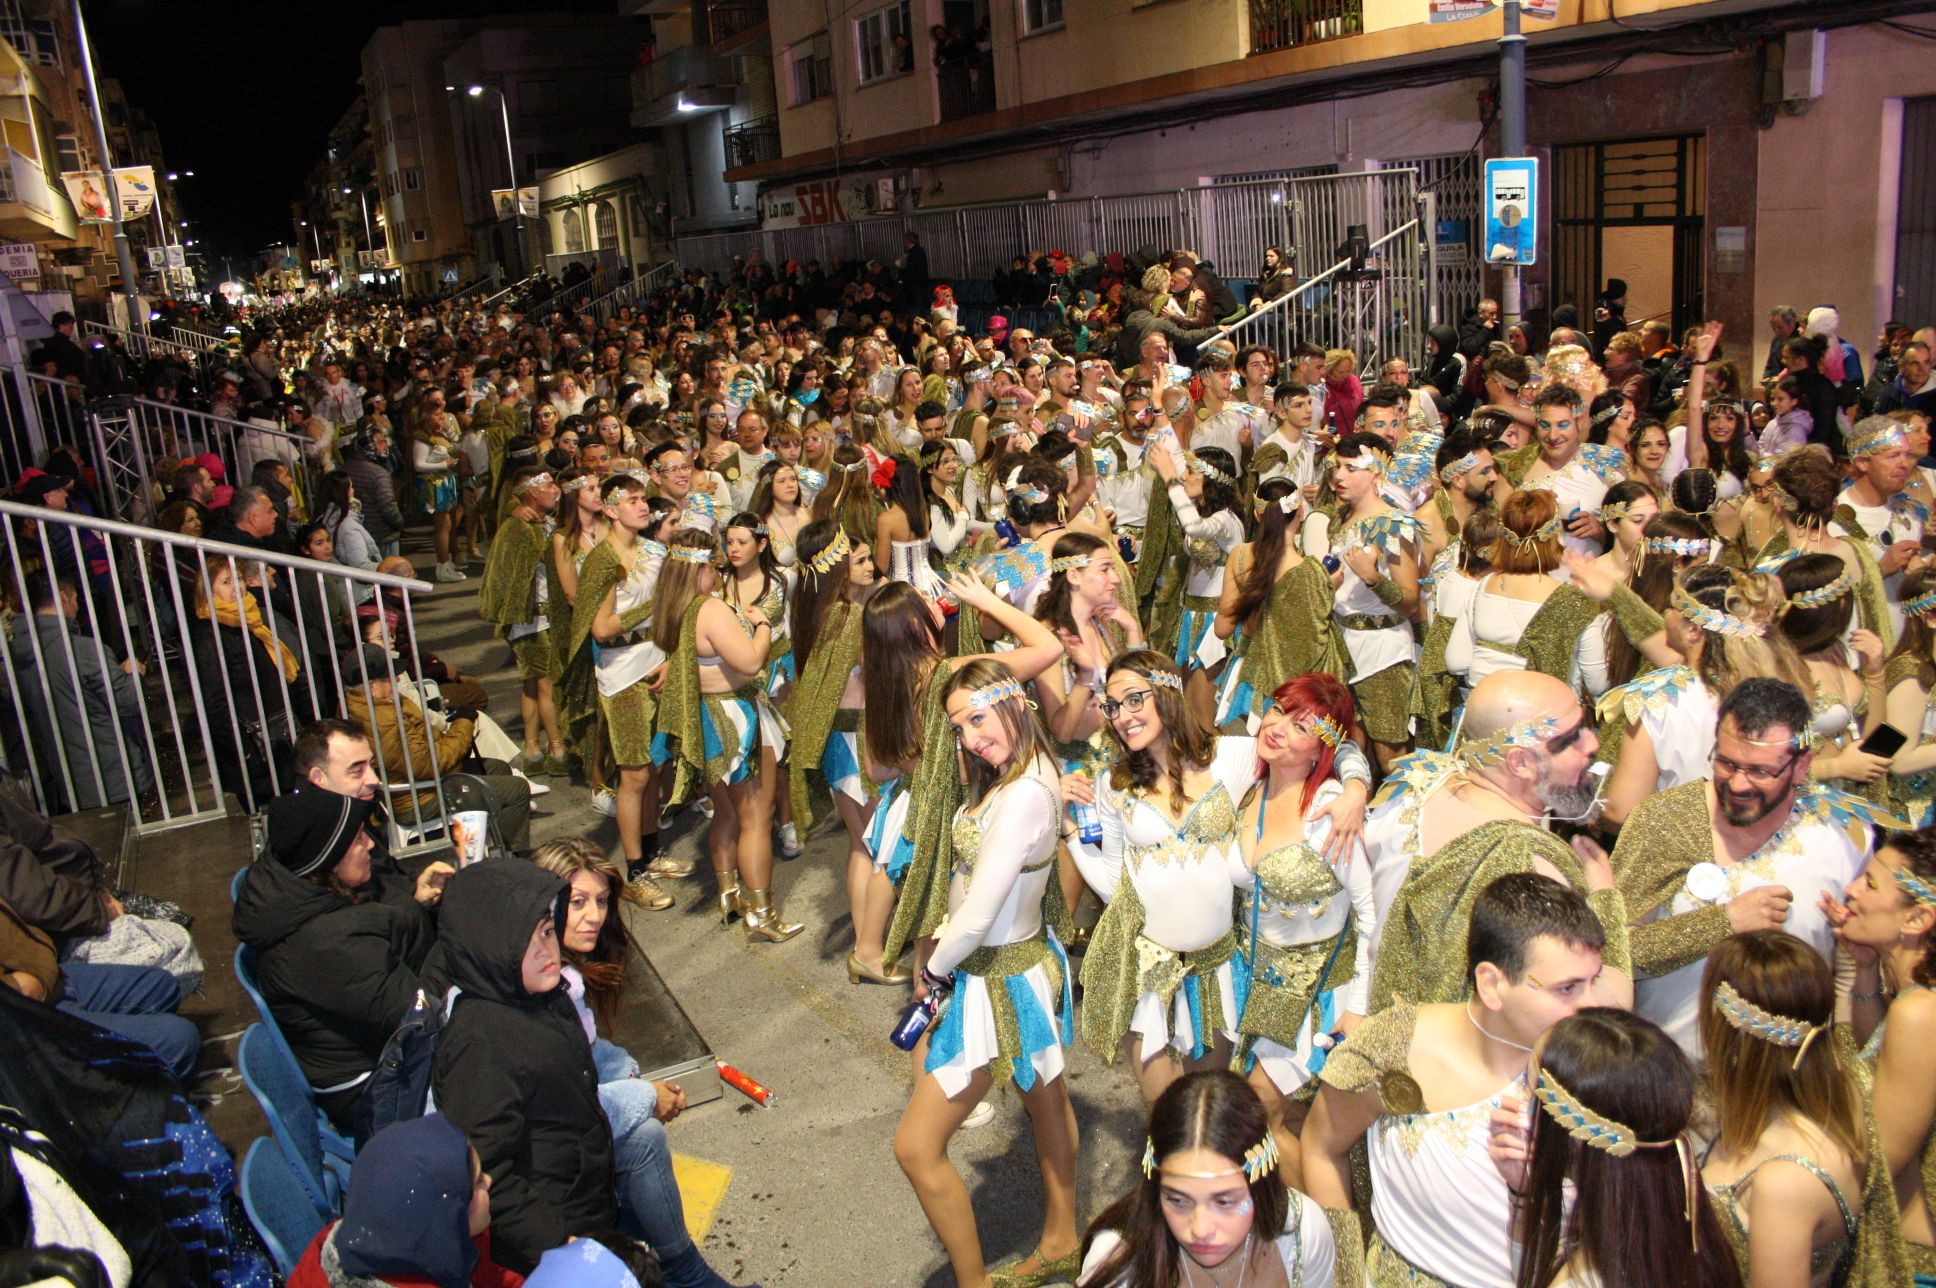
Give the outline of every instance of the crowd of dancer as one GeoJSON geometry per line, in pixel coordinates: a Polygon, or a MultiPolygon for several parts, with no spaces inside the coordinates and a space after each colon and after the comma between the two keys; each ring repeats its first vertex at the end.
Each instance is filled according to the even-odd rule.
{"type": "MultiPolygon", "coordinates": [[[[933,312],[898,317],[866,283],[740,266],[726,277],[693,274],[614,320],[390,311],[293,319],[283,345],[347,371],[403,360],[432,432],[478,445],[466,488],[489,542],[478,603],[516,658],[527,747],[586,779],[619,828],[625,898],[652,911],[701,873],[658,843],[668,810],[701,808],[719,920],[761,943],[793,938],[774,875],[819,825],[845,836],[851,983],[908,987],[916,1082],[892,1147],[962,1285],[1409,1284],[1507,1285],[1936,1283],[1931,1210],[1936,882],[1936,561],[1923,537],[1935,493],[1927,416],[1913,404],[1866,416],[1835,336],[1788,336],[1764,385],[1710,323],[1684,336],[1556,331],[1547,343],[1435,327],[1418,362],[1302,346],[1281,355],[1193,316],[1193,259],[1180,251],[1119,282],[1110,346],[1083,329],[963,331],[940,290],[933,312]],[[948,1142],[1008,1082],[1028,1110],[1043,1187],[1039,1246],[1019,1263],[989,1268],[948,1142]],[[1135,1080],[1152,1110],[1138,1184],[1084,1230],[1064,1050],[1076,1040],[1135,1080]],[[1791,413],[1828,387],[1807,426],[1791,413]]],[[[1928,345],[1903,327],[1890,361],[1927,371],[1928,345]]]]}

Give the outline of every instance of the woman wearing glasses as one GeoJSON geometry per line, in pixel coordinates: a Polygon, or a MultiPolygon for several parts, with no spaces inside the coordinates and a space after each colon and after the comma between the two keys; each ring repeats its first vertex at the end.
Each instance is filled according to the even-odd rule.
{"type": "Polygon", "coordinates": [[[1085,882],[1108,904],[1085,957],[1083,1040],[1108,1062],[1126,1054],[1150,1104],[1188,1070],[1228,1066],[1243,1004],[1238,940],[1233,927],[1233,879],[1227,856],[1239,830],[1237,805],[1256,777],[1256,742],[1246,737],[1215,738],[1201,712],[1184,702],[1182,673],[1173,661],[1150,649],[1124,653],[1111,664],[1101,707],[1120,756],[1106,781],[1072,773],[1064,779],[1065,797],[1097,806],[1102,832],[1101,844],[1071,843],[1085,882]]]}
{"type": "Polygon", "coordinates": [[[1330,674],[1308,673],[1286,682],[1272,694],[1257,736],[1256,757],[1263,776],[1240,810],[1236,845],[1229,852],[1230,877],[1240,891],[1238,935],[1250,982],[1238,1027],[1238,1062],[1265,1105],[1288,1177],[1300,1176],[1298,1136],[1309,1101],[1297,1096],[1323,1065],[1324,1053],[1341,1036],[1349,1036],[1367,1012],[1376,916],[1369,865],[1362,844],[1353,838],[1334,861],[1326,861],[1334,826],[1323,808],[1347,793],[1333,772],[1356,714],[1349,688],[1330,674]]]}

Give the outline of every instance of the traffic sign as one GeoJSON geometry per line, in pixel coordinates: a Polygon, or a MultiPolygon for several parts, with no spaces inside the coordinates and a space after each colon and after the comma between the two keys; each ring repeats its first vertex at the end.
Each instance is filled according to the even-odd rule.
{"type": "Polygon", "coordinates": [[[1484,257],[1488,263],[1497,266],[1529,266],[1536,262],[1538,163],[1535,158],[1495,158],[1485,161],[1485,224],[1484,257]]]}

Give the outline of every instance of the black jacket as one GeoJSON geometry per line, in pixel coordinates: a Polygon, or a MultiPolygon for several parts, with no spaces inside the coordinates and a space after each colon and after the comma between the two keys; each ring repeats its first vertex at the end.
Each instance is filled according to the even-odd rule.
{"type": "MultiPolygon", "coordinates": [[[[258,977],[265,999],[313,1088],[335,1087],[372,1070],[385,1043],[422,989],[434,1000],[444,986],[427,964],[436,940],[435,922],[414,899],[413,886],[389,860],[374,859],[370,898],[354,905],[333,891],[297,876],[272,858],[252,864],[232,913],[235,936],[258,953],[258,977]]],[[[319,1098],[335,1122],[347,1127],[360,1092],[351,1091],[319,1098]]]]}
{"type": "Polygon", "coordinates": [[[522,985],[521,963],[535,926],[549,914],[561,923],[566,884],[525,859],[505,858],[469,865],[450,880],[441,904],[440,927],[451,983],[462,989],[440,1040],[433,1071],[436,1107],[464,1131],[492,1179],[492,1248],[496,1261],[527,1276],[545,1251],[584,1231],[613,1227],[618,1219],[612,1133],[600,1103],[590,1044],[561,982],[545,994],[529,994],[522,985]]]}

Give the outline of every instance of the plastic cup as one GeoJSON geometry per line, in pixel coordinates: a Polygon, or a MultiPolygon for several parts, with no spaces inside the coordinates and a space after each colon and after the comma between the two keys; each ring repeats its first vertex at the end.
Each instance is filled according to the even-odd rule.
{"type": "Polygon", "coordinates": [[[451,838],[456,851],[457,864],[460,868],[482,860],[485,856],[488,824],[488,812],[480,810],[459,812],[452,816],[451,838]]]}

